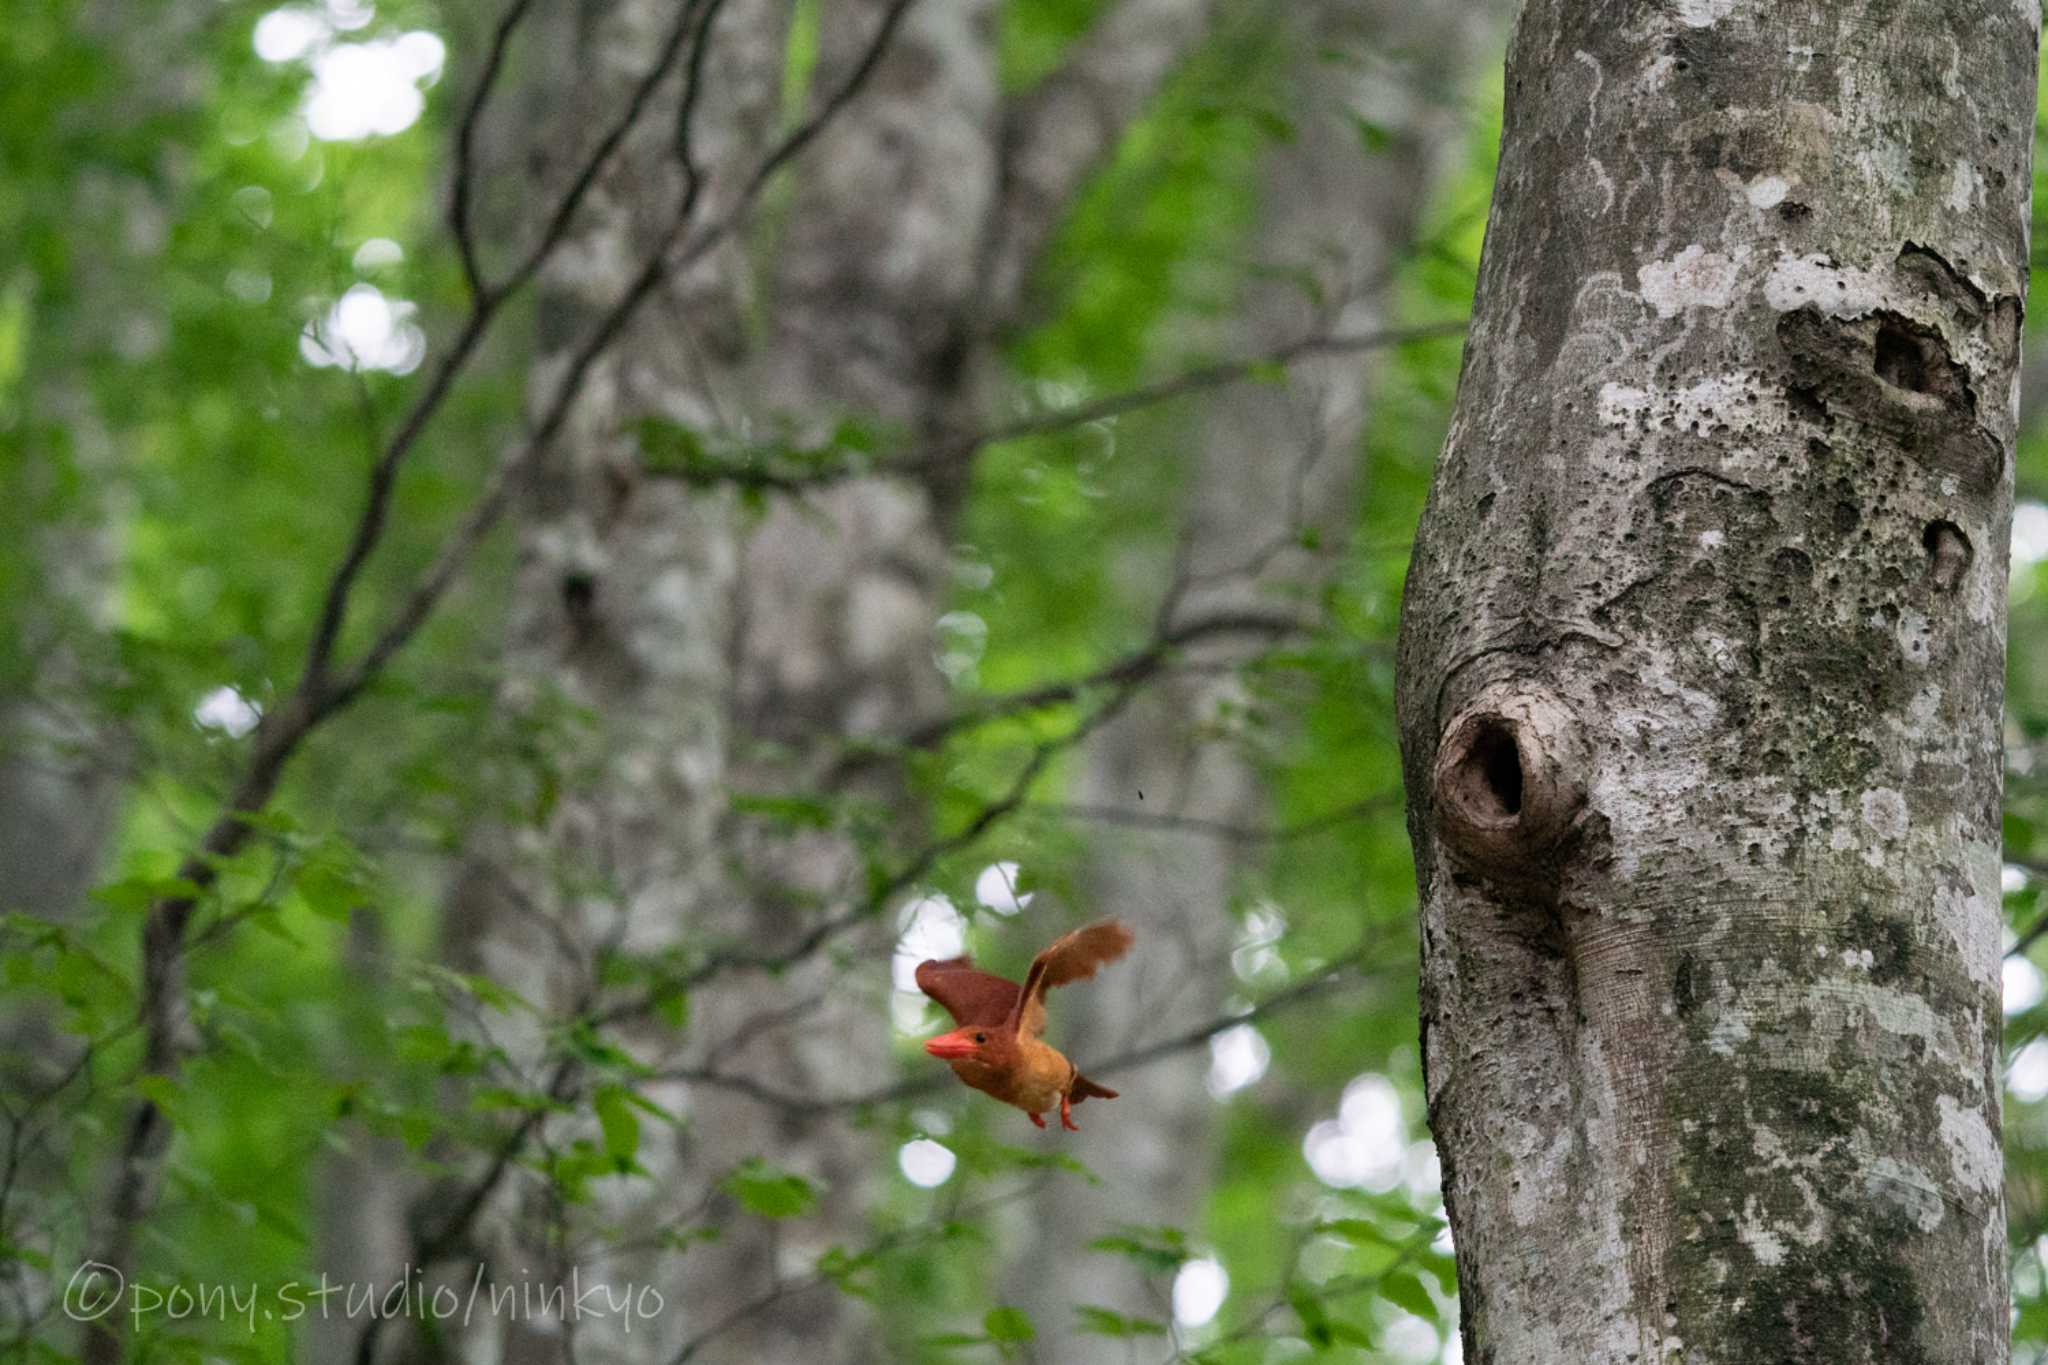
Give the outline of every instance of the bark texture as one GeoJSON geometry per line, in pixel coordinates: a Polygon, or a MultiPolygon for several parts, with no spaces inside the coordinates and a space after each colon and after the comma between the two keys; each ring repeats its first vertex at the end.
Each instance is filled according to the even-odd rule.
{"type": "MultiPolygon", "coordinates": [[[[543,1025],[594,1006],[602,960],[646,959],[735,934],[717,842],[729,753],[723,711],[730,689],[727,650],[744,524],[731,500],[639,478],[633,424],[654,415],[694,427],[715,426],[718,394],[744,359],[740,321],[751,280],[731,243],[693,272],[671,280],[625,336],[592,366],[563,432],[526,487],[518,518],[520,560],[498,704],[508,723],[550,739],[525,772],[508,776],[506,818],[474,836],[444,915],[444,954],[450,965],[506,984],[539,1007],[536,1017],[489,1015],[484,1023],[522,1089],[579,1091],[543,1025]]],[[[680,1300],[670,1262],[660,1235],[684,1232],[722,1170],[685,1170],[691,1118],[679,1083],[652,1083],[639,1093],[685,1119],[681,1130],[647,1121],[637,1158],[647,1177],[600,1182],[586,1211],[565,1209],[542,1173],[517,1168],[493,1190],[444,1275],[466,1281],[480,1262],[487,1284],[597,1283],[656,1286],[670,1307],[649,1321],[598,1318],[573,1324],[480,1314],[455,1345],[468,1362],[560,1359],[566,1333],[580,1361],[615,1362],[672,1358],[704,1321],[680,1300]]],[[[682,81],[671,75],[593,194],[582,225],[543,276],[532,402],[545,405],[593,326],[667,234],[684,190],[677,144],[682,81]]],[[[579,13],[552,9],[536,34],[532,139],[547,147],[535,198],[544,203],[584,167],[594,142],[641,85],[681,13],[670,4],[628,0],[579,13]]],[[[704,170],[702,220],[730,211],[737,186],[766,150],[779,107],[787,13],[775,0],[733,0],[718,12],[707,75],[690,122],[692,159],[704,170]]],[[[612,1035],[650,1068],[670,1060],[674,1031],[644,1016],[612,1035]]],[[[426,1196],[417,1224],[445,1227],[474,1174],[426,1196]]],[[[552,1123],[535,1144],[549,1149],[596,1136],[587,1113],[552,1123]]]]}
{"type": "MultiPolygon", "coordinates": [[[[1418,6],[1410,0],[1321,0],[1276,14],[1282,100],[1294,132],[1265,157],[1260,218],[1247,249],[1262,283],[1248,290],[1218,349],[1255,355],[1316,334],[1367,334],[1393,321],[1387,288],[1450,154],[1462,144],[1459,98],[1478,50],[1498,33],[1505,5],[1481,2],[1418,6]],[[1386,134],[1377,150],[1361,149],[1361,119],[1386,134]]],[[[1121,990],[1079,991],[1059,1002],[1059,1028],[1077,1058],[1186,1031],[1222,1013],[1233,990],[1232,951],[1242,936],[1238,900],[1269,847],[1206,830],[1253,830],[1268,819],[1258,754],[1268,739],[1244,720],[1256,702],[1232,667],[1265,642],[1223,639],[1188,650],[1182,671],[1140,695],[1089,743],[1078,796],[1084,807],[1189,821],[1187,828],[1101,827],[1091,831],[1087,902],[1133,919],[1147,944],[1121,990]]],[[[1295,363],[1285,383],[1234,386],[1206,400],[1189,465],[1177,561],[1138,581],[1170,584],[1168,601],[1133,603],[1157,614],[1164,632],[1223,615],[1314,623],[1361,491],[1360,446],[1379,361],[1342,355],[1295,363]]],[[[1139,1318],[1160,1315],[1156,1291],[1136,1268],[1110,1256],[1073,1256],[1074,1228],[1104,1235],[1120,1223],[1198,1226],[1219,1107],[1207,1088],[1207,1050],[1175,1055],[1130,1081],[1140,1100],[1102,1116],[1118,1140],[1087,1153],[1102,1185],[1052,1184],[1032,1217],[1040,1233],[1011,1275],[1018,1295],[1065,1362],[1125,1361],[1126,1343],[1071,1333],[1075,1304],[1099,1304],[1139,1318]]]]}
{"type": "Polygon", "coordinates": [[[1423,1029],[1429,1103],[1458,1250],[1469,1362],[2003,1361],[2007,1335],[2000,1145],[2000,808],[2004,593],[2039,16],[2015,1],[1530,3],[1511,45],[1501,163],[1461,388],[1410,574],[1401,645],[1401,727],[1423,912],[1423,1029]]]}

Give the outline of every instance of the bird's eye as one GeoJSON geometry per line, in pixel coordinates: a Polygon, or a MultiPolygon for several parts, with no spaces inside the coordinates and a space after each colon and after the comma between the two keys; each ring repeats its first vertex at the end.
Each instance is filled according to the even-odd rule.
{"type": "Polygon", "coordinates": [[[978,1033],[974,1035],[974,1043],[981,1044],[986,1042],[986,1033],[978,1033]]]}

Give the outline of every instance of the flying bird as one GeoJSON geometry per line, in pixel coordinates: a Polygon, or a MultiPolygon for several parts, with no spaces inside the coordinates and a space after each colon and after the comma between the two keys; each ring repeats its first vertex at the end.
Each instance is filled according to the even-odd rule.
{"type": "Polygon", "coordinates": [[[1044,998],[1049,988],[1092,977],[1098,966],[1121,958],[1133,943],[1132,931],[1112,918],[1087,925],[1055,940],[1034,958],[1023,986],[976,968],[969,957],[923,961],[914,972],[918,987],[950,1013],[959,1027],[925,1042],[928,1054],[947,1060],[962,1082],[1022,1110],[1042,1129],[1047,1126],[1042,1114],[1057,1100],[1062,1127],[1077,1132],[1070,1108],[1088,1098],[1115,1098],[1118,1094],[1083,1077],[1071,1061],[1041,1039],[1046,1020],[1044,998]]]}

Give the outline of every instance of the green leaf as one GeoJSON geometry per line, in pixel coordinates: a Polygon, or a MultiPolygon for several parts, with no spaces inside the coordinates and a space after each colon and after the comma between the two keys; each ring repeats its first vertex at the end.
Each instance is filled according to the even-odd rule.
{"type": "Polygon", "coordinates": [[[1457,1275],[1455,1258],[1430,1248],[1426,1248],[1414,1258],[1435,1276],[1446,1297],[1455,1298],[1457,1294],[1457,1275]]]}
{"type": "Polygon", "coordinates": [[[1388,1272],[1379,1282],[1378,1293],[1393,1304],[1418,1317],[1433,1321],[1441,1314],[1435,1301],[1421,1282],[1413,1273],[1404,1269],[1397,1269],[1388,1272]]]}
{"type": "Polygon", "coordinates": [[[1391,1246],[1399,1244],[1377,1224],[1367,1219],[1355,1218],[1341,1218],[1325,1221],[1316,1226],[1316,1231],[1338,1237],[1355,1245],[1370,1246],[1391,1246]]]}
{"type": "Polygon", "coordinates": [[[178,877],[133,876],[117,880],[98,887],[92,893],[93,899],[113,910],[136,912],[146,910],[159,900],[196,900],[203,894],[201,886],[189,879],[178,877]]]}
{"type": "Polygon", "coordinates": [[[920,1344],[930,1348],[948,1350],[984,1346],[990,1339],[984,1335],[956,1331],[931,1334],[921,1337],[920,1344]]]}
{"type": "Polygon", "coordinates": [[[650,470],[661,473],[696,474],[713,465],[700,434],[678,423],[660,418],[644,418],[636,425],[635,433],[643,461],[650,470]]]}
{"type": "Polygon", "coordinates": [[[1005,1305],[990,1310],[984,1317],[983,1328],[990,1340],[1000,1343],[1024,1342],[1036,1339],[1035,1327],[1030,1318],[1022,1309],[1005,1305]]]}
{"type": "Polygon", "coordinates": [[[471,1108],[479,1113],[500,1110],[543,1112],[560,1107],[558,1103],[545,1093],[538,1091],[523,1091],[505,1087],[488,1086],[477,1089],[471,1096],[471,1108]]]}
{"type": "Polygon", "coordinates": [[[47,1272],[52,1268],[52,1260],[45,1253],[32,1247],[13,1243],[0,1243],[0,1261],[17,1261],[27,1265],[34,1269],[47,1272]]]}
{"type": "Polygon", "coordinates": [[[879,434],[874,428],[851,418],[840,421],[834,430],[830,444],[844,449],[864,454],[872,454],[879,448],[880,442],[879,434]]]}
{"type": "Polygon", "coordinates": [[[1175,1271],[1192,1256],[1181,1230],[1170,1226],[1130,1227],[1120,1234],[1098,1238],[1088,1244],[1090,1249],[1119,1255],[1131,1260],[1152,1273],[1169,1273],[1175,1271]]]}
{"type": "Polygon", "coordinates": [[[768,1218],[788,1218],[808,1213],[817,1203],[819,1191],[812,1183],[800,1176],[775,1168],[761,1158],[753,1157],[744,1162],[727,1177],[721,1187],[751,1212],[768,1218]]]}
{"type": "Polygon", "coordinates": [[[599,1089],[592,1100],[601,1128],[605,1150],[620,1170],[629,1169],[637,1152],[640,1138],[640,1124],[632,1105],[630,1092],[620,1086],[606,1086],[599,1089]]]}
{"type": "Polygon", "coordinates": [[[689,1016],[689,993],[685,990],[678,988],[663,991],[655,1000],[654,1007],[657,1014],[672,1030],[681,1031],[686,1027],[689,1016]]]}
{"type": "Polygon", "coordinates": [[[1339,1318],[1329,1318],[1325,1324],[1327,1333],[1334,1342],[1370,1349],[1376,1343],[1371,1333],[1355,1323],[1339,1318]]]}
{"type": "Polygon", "coordinates": [[[1129,1317],[1107,1308],[1094,1305],[1076,1305],[1076,1312],[1080,1319],[1079,1330],[1086,1333],[1121,1338],[1141,1336],[1165,1336],[1168,1330],[1164,1323],[1146,1318],[1129,1317]]]}
{"type": "Polygon", "coordinates": [[[792,829],[829,829],[837,821],[833,803],[815,798],[782,794],[736,793],[730,797],[730,806],[734,811],[759,816],[792,829]]]}
{"type": "Polygon", "coordinates": [[[1319,1349],[1334,1344],[1334,1335],[1330,1329],[1328,1314],[1314,1288],[1306,1283],[1296,1282],[1287,1287],[1287,1298],[1302,1326],[1304,1338],[1319,1349]]]}
{"type": "Polygon", "coordinates": [[[1281,144],[1291,144],[1296,138],[1295,124],[1283,114],[1270,109],[1254,108],[1246,111],[1253,124],[1268,137],[1281,144]]]}
{"type": "Polygon", "coordinates": [[[153,1104],[167,1116],[175,1120],[184,1092],[180,1084],[170,1077],[153,1073],[145,1073],[136,1077],[133,1082],[134,1089],[145,1099],[153,1104]]]}

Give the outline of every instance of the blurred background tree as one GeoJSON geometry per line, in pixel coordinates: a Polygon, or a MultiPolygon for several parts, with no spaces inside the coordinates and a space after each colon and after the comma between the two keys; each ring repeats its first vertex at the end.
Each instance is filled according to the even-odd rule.
{"type": "MultiPolygon", "coordinates": [[[[1399,810],[1390,649],[1406,553],[1447,413],[1491,183],[1507,5],[1280,4],[1265,0],[620,0],[606,4],[15,0],[0,27],[0,575],[0,1337],[32,1359],[481,1360],[1455,1360],[1456,1291],[1418,1087],[1412,873],[1399,810]],[[1136,954],[1060,1002],[1054,1039],[1121,1096],[1048,1133],[960,1088],[916,1044],[939,1026],[908,969],[963,950],[1011,970],[1057,930],[1109,913],[1138,930],[1136,954]],[[114,1286],[76,1271],[111,1261],[127,1288],[94,1333],[75,1321],[114,1286]],[[155,1297],[223,1285],[255,1306],[155,1297]]],[[[2009,853],[2013,1273],[2024,1349],[2048,1347],[2042,1173],[2048,1173],[2037,863],[2048,454],[2030,401],[2015,532],[2009,853]]]]}

